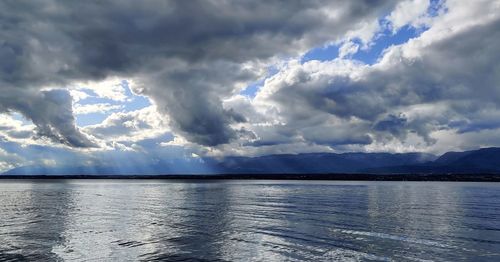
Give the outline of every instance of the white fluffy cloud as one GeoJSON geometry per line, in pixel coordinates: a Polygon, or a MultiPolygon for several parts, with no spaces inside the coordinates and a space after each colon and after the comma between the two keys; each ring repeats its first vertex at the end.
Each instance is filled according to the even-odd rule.
{"type": "Polygon", "coordinates": [[[402,27],[408,25],[415,27],[420,27],[426,25],[428,25],[430,18],[428,11],[430,7],[430,0],[407,0],[399,3],[396,7],[390,14],[387,18],[393,32],[397,31],[402,27]]]}
{"type": "Polygon", "coordinates": [[[21,157],[16,154],[9,153],[4,150],[0,148],[0,172],[3,172],[11,169],[25,164],[27,160],[21,157]]]}
{"type": "Polygon", "coordinates": [[[100,124],[87,126],[83,128],[84,131],[91,134],[97,138],[105,142],[123,142],[132,143],[146,139],[154,138],[164,134],[170,131],[165,119],[158,113],[155,106],[150,106],[139,110],[127,112],[121,112],[113,113],[100,124]]]}

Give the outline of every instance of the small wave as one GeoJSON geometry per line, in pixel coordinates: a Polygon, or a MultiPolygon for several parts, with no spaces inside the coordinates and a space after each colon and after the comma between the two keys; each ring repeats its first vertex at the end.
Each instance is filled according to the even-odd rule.
{"type": "Polygon", "coordinates": [[[379,238],[393,240],[406,242],[426,245],[429,246],[439,247],[446,248],[455,248],[452,246],[448,245],[436,241],[421,239],[414,238],[403,236],[394,235],[385,233],[369,232],[365,231],[361,231],[342,229],[331,229],[331,231],[341,233],[362,236],[366,236],[379,238]]]}

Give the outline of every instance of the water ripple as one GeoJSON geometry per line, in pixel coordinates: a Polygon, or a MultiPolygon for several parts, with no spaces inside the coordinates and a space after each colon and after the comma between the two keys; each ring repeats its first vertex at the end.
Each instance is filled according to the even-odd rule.
{"type": "Polygon", "coordinates": [[[500,261],[500,186],[495,184],[469,183],[357,182],[222,181],[214,183],[171,181],[98,181],[61,181],[50,183],[38,183],[26,181],[0,182],[0,261],[204,261],[436,261],[500,261]]]}

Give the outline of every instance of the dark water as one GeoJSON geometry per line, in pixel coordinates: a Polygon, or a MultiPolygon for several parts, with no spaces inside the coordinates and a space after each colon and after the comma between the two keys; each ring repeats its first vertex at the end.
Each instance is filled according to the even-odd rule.
{"type": "Polygon", "coordinates": [[[39,261],[156,261],[329,261],[333,260],[350,261],[500,261],[500,184],[419,182],[297,182],[275,181],[219,181],[215,182],[173,181],[94,181],[61,180],[48,182],[16,181],[0,181],[0,261],[34,260],[39,261]]]}

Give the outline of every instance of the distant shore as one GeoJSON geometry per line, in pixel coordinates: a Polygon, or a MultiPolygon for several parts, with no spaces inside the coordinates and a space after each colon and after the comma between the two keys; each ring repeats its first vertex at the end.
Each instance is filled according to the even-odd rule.
{"type": "Polygon", "coordinates": [[[353,181],[446,181],[469,182],[500,182],[500,174],[212,174],[173,174],[171,175],[0,175],[0,179],[63,179],[154,179],[161,180],[165,179],[188,180],[312,180],[353,181]]]}

